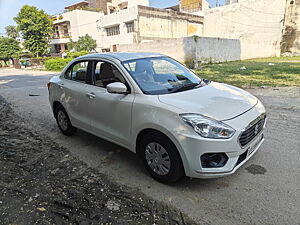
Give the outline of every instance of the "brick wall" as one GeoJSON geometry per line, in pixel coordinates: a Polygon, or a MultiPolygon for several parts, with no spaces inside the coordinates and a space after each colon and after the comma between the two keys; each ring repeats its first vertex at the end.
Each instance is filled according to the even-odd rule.
{"type": "Polygon", "coordinates": [[[111,0],[88,0],[89,6],[93,8],[99,8],[103,10],[104,14],[107,14],[107,5],[108,1],[110,3],[113,1],[111,0]]]}

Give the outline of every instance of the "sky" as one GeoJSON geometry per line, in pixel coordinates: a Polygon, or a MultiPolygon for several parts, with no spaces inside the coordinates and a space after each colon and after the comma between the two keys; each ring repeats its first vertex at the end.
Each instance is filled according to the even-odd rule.
{"type": "MultiPolygon", "coordinates": [[[[62,12],[65,6],[66,6],[77,2],[81,0],[0,0],[0,35],[5,34],[5,27],[8,25],[15,25],[14,20],[13,22],[13,17],[16,16],[22,6],[27,4],[28,5],[35,6],[43,10],[47,13],[51,15],[56,14],[62,12]]],[[[150,0],[150,6],[155,7],[162,8],[172,6],[178,4],[179,0],[150,0]]],[[[217,0],[208,0],[211,6],[215,6],[217,0]]],[[[223,3],[224,0],[219,0],[218,3],[223,3]]]]}

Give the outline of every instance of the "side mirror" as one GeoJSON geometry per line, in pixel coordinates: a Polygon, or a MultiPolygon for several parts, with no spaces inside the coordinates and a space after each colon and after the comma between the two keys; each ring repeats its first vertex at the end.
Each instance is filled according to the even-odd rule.
{"type": "Polygon", "coordinates": [[[126,85],[120,82],[116,82],[108,84],[106,88],[108,89],[106,90],[110,93],[117,94],[126,94],[128,93],[126,85]]]}

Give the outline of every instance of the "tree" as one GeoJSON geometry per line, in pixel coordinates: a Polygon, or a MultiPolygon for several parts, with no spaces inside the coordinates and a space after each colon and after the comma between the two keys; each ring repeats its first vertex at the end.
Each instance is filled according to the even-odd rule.
{"type": "Polygon", "coordinates": [[[75,49],[76,45],[76,42],[75,42],[71,39],[70,38],[70,42],[67,43],[67,46],[69,50],[77,50],[75,49]]]}
{"type": "Polygon", "coordinates": [[[0,37],[0,59],[4,60],[5,64],[7,65],[6,61],[7,62],[10,58],[13,62],[13,58],[18,57],[20,53],[21,49],[18,41],[12,38],[4,37],[0,37]]]}
{"type": "Polygon", "coordinates": [[[12,25],[7,26],[5,27],[6,33],[7,36],[11,38],[15,39],[20,36],[19,35],[19,34],[17,30],[17,27],[12,25]]]}
{"type": "Polygon", "coordinates": [[[18,29],[21,33],[24,40],[24,47],[32,53],[38,57],[46,53],[49,47],[48,39],[53,32],[53,22],[50,20],[48,15],[42,10],[40,10],[36,7],[32,6],[24,5],[18,14],[14,19],[18,25],[18,29]]]}
{"type": "Polygon", "coordinates": [[[97,46],[96,40],[95,40],[90,36],[87,34],[84,36],[80,36],[77,42],[72,41],[72,39],[70,43],[68,43],[69,50],[70,49],[75,49],[77,51],[87,51],[89,52],[95,49],[97,46]]]}

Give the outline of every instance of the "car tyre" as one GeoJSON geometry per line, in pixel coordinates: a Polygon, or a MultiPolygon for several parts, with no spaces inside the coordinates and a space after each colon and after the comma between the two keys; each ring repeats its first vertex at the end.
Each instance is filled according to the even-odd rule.
{"type": "Polygon", "coordinates": [[[68,115],[66,111],[62,105],[57,105],[54,111],[54,115],[56,119],[57,123],[58,126],[62,133],[67,136],[72,136],[76,132],[77,128],[73,127],[70,120],[68,115]]]}
{"type": "Polygon", "coordinates": [[[145,135],[140,142],[139,147],[139,154],[141,158],[142,156],[143,163],[145,167],[151,176],[158,181],[164,183],[172,183],[177,181],[181,179],[184,175],[184,171],[182,161],[178,151],[176,147],[171,140],[164,135],[158,132],[152,132],[145,135]]]}

